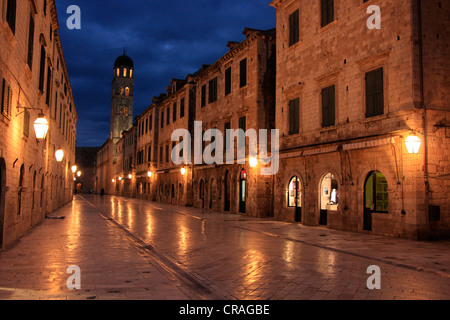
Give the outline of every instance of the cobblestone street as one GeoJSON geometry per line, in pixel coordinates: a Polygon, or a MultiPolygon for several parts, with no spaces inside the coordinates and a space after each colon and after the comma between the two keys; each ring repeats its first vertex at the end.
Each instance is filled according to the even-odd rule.
{"type": "Polygon", "coordinates": [[[450,242],[419,242],[309,227],[293,224],[172,206],[133,199],[105,196],[76,196],[73,203],[54,213],[53,217],[65,217],[65,219],[48,219],[25,235],[10,248],[0,253],[0,299],[53,299],[190,300],[235,300],[345,300],[450,299],[450,242]],[[68,290],[67,285],[67,268],[73,264],[81,268],[81,290],[68,290]],[[367,267],[377,265],[381,270],[381,290],[367,290],[367,267]]]}

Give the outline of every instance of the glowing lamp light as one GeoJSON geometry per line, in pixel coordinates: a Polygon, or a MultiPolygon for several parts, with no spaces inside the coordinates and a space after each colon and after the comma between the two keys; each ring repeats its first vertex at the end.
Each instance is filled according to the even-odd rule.
{"type": "Polygon", "coordinates": [[[134,178],[133,177],[132,174],[129,174],[128,177],[130,179],[134,178]]]}
{"type": "Polygon", "coordinates": [[[72,166],[71,170],[73,171],[71,172],[75,174],[77,170],[77,166],[75,164],[74,166],[72,166]]]}
{"type": "Polygon", "coordinates": [[[257,166],[258,162],[257,158],[253,157],[252,156],[249,160],[249,163],[251,168],[255,168],[257,166]]]}
{"type": "Polygon", "coordinates": [[[182,175],[184,176],[186,174],[186,170],[183,166],[183,168],[180,169],[182,170],[180,170],[182,175]]]}
{"type": "Polygon", "coordinates": [[[149,171],[148,173],[148,177],[151,178],[152,176],[152,172],[149,171]]]}
{"type": "Polygon", "coordinates": [[[48,121],[46,119],[44,114],[42,113],[40,114],[39,114],[37,119],[34,123],[34,126],[37,140],[38,139],[44,139],[46,138],[49,127],[48,121]]]}
{"type": "Polygon", "coordinates": [[[409,154],[418,154],[421,146],[422,142],[420,138],[412,134],[406,139],[405,143],[409,154]]]}
{"type": "Polygon", "coordinates": [[[81,177],[81,173],[82,175],[81,171],[78,171],[77,174],[78,177],[81,177]]]}
{"type": "Polygon", "coordinates": [[[57,150],[55,154],[55,155],[57,162],[62,162],[64,157],[64,151],[60,149],[61,150],[57,150]]]}
{"type": "Polygon", "coordinates": [[[112,179],[112,183],[115,183],[115,179],[112,179]]]}
{"type": "Polygon", "coordinates": [[[118,179],[119,181],[123,181],[121,180],[124,178],[120,177],[118,179]]]}

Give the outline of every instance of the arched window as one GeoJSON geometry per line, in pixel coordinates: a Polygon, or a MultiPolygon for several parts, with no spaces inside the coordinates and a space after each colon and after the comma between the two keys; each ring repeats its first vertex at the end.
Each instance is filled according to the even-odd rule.
{"type": "Polygon", "coordinates": [[[117,77],[121,76],[120,75],[120,70],[118,67],[116,73],[117,77]]]}
{"type": "Polygon", "coordinates": [[[120,89],[120,95],[124,95],[124,89],[122,86],[120,89]]]}
{"type": "Polygon", "coordinates": [[[127,86],[125,89],[125,96],[129,96],[130,94],[130,90],[127,86]]]}
{"type": "Polygon", "coordinates": [[[301,190],[300,179],[296,176],[291,179],[289,183],[288,198],[288,207],[301,207],[301,197],[302,195],[301,190]]]}
{"type": "Polygon", "coordinates": [[[383,174],[379,172],[372,172],[368,177],[365,184],[365,207],[373,212],[380,213],[388,213],[388,206],[389,202],[388,191],[388,185],[387,180],[383,174]]]}
{"type": "Polygon", "coordinates": [[[133,69],[131,69],[130,72],[130,78],[134,77],[133,76],[133,69]]]}
{"type": "Polygon", "coordinates": [[[123,77],[127,77],[127,70],[128,69],[124,68],[123,77]]]}

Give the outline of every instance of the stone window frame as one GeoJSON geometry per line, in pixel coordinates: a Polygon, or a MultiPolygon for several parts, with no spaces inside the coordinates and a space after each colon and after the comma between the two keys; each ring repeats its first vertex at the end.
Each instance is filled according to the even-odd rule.
{"type": "Polygon", "coordinates": [[[316,87],[318,106],[317,110],[318,114],[318,119],[317,128],[321,131],[327,131],[335,129],[339,125],[340,111],[341,113],[340,106],[339,91],[340,87],[339,76],[342,70],[338,69],[333,71],[319,77],[315,79],[317,85],[316,87]],[[333,126],[323,127],[322,124],[322,90],[333,85],[335,86],[335,123],[333,126]]]}
{"type": "Polygon", "coordinates": [[[389,49],[373,56],[367,57],[355,62],[359,65],[360,74],[361,88],[361,98],[362,96],[361,107],[359,113],[359,120],[364,123],[375,121],[386,118],[390,112],[389,94],[389,73],[388,62],[390,54],[390,49],[389,49]],[[366,73],[380,69],[381,67],[383,70],[383,85],[384,107],[384,114],[368,118],[366,116],[366,78],[366,73]]]}

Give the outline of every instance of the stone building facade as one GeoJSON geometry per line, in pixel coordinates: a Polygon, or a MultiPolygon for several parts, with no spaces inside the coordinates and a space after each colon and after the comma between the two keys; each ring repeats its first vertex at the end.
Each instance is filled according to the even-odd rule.
{"type": "MultiPolygon", "coordinates": [[[[258,134],[260,129],[274,129],[275,115],[275,30],[264,31],[246,28],[244,32],[246,39],[240,43],[232,42],[228,44],[229,52],[216,62],[199,73],[196,77],[196,100],[195,121],[200,122],[199,132],[206,133],[211,129],[213,137],[215,130],[220,131],[224,141],[222,165],[217,161],[213,164],[208,164],[200,155],[200,159],[194,158],[193,190],[193,206],[218,211],[246,214],[259,217],[267,217],[272,215],[272,190],[271,185],[273,177],[259,175],[258,167],[252,169],[249,163],[250,136],[238,141],[228,134],[228,130],[236,130],[241,129],[245,132],[250,129],[255,130],[258,134]],[[242,159],[237,151],[241,143],[245,148],[246,152],[242,159]],[[227,160],[227,154],[233,150],[231,165],[227,160]],[[233,140],[227,145],[226,139],[233,140]]],[[[205,151],[212,142],[204,142],[201,150],[205,151]]],[[[213,150],[213,154],[215,158],[219,150],[213,150]]],[[[216,137],[217,141],[221,139],[220,135],[216,137]]],[[[256,143],[257,151],[259,139],[256,143]]],[[[194,157],[198,156],[194,151],[194,157]]],[[[216,144],[217,149],[221,148],[216,144]]]]}
{"type": "Polygon", "coordinates": [[[39,222],[47,215],[71,201],[73,193],[73,176],[71,167],[75,162],[76,128],[78,120],[58,30],[59,30],[55,1],[49,0],[28,1],[4,0],[0,3],[0,102],[1,106],[0,127],[0,249],[6,247],[39,222]],[[37,140],[33,125],[35,120],[43,114],[48,122],[49,128],[46,139],[37,140]],[[64,152],[64,159],[59,163],[54,155],[58,149],[64,152]]]}
{"type": "MultiPolygon", "coordinates": [[[[263,31],[245,28],[246,39],[240,43],[228,42],[229,52],[210,66],[203,66],[198,72],[184,80],[173,80],[166,93],[153,100],[153,104],[136,119],[136,167],[132,168],[132,193],[124,194],[117,185],[115,194],[134,196],[149,200],[259,217],[273,217],[277,220],[355,232],[415,239],[444,238],[450,235],[449,123],[450,79],[449,7],[448,2],[415,0],[404,2],[361,0],[344,1],[324,0],[273,0],[270,5],[276,8],[276,30],[263,31]],[[225,142],[228,129],[279,129],[279,169],[274,176],[261,175],[261,139],[256,144],[258,163],[250,165],[251,138],[245,138],[246,153],[242,164],[208,164],[196,151],[207,151],[217,160],[217,149],[211,153],[214,137],[205,142],[195,141],[195,133],[211,135],[218,131],[225,133],[225,142]],[[174,164],[171,155],[173,149],[179,142],[171,140],[176,129],[187,129],[191,136],[189,163],[174,164]],[[410,153],[406,143],[411,137],[419,138],[421,143],[419,151],[410,153]],[[182,98],[189,117],[184,118],[179,115],[182,98]],[[381,14],[381,30],[377,26],[377,7],[381,14]]],[[[111,175],[106,181],[128,174],[110,161],[111,175]]],[[[240,141],[232,141],[236,151],[240,141]]],[[[234,160],[239,156],[235,151],[234,160]]]]}
{"type": "Polygon", "coordinates": [[[449,6],[439,1],[409,1],[405,2],[379,1],[293,1],[275,0],[271,4],[277,11],[277,126],[281,131],[280,151],[281,163],[274,187],[276,219],[314,226],[321,225],[336,229],[390,236],[420,239],[431,237],[448,236],[450,232],[449,181],[449,142],[448,138],[449,100],[449,47],[449,6]],[[381,9],[382,25],[380,30],[367,27],[368,7],[375,4],[381,9]],[[412,133],[420,138],[423,144],[418,154],[408,154],[404,141],[412,133]]]}

